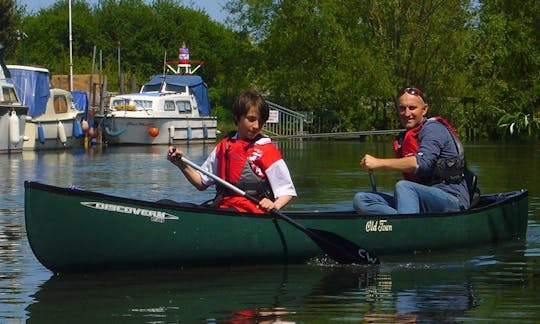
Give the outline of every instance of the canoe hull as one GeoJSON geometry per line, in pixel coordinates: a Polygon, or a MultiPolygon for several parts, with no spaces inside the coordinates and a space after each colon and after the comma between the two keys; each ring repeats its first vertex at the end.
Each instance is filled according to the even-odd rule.
{"type": "MultiPolygon", "coordinates": [[[[301,263],[322,253],[316,244],[302,232],[281,220],[276,220],[267,215],[243,214],[206,208],[194,205],[176,205],[123,198],[71,188],[63,188],[32,182],[25,182],[25,207],[26,229],[30,245],[38,260],[52,272],[88,271],[173,266],[275,263],[301,263]]],[[[526,190],[503,194],[505,199],[473,211],[458,214],[381,216],[358,216],[353,211],[335,212],[291,212],[286,214],[303,225],[336,233],[379,255],[470,246],[503,241],[524,239],[526,233],[528,206],[526,190]]],[[[485,199],[495,201],[495,195],[489,195],[485,199]]]]}

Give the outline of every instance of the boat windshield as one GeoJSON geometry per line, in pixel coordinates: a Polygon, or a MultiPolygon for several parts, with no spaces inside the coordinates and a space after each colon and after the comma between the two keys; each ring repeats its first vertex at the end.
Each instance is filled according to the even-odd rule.
{"type": "Polygon", "coordinates": [[[65,96],[61,95],[55,95],[53,99],[54,109],[55,113],[59,114],[60,113],[66,113],[68,110],[68,106],[67,99],[65,96]]]}
{"type": "Polygon", "coordinates": [[[142,93],[145,92],[159,92],[161,88],[162,85],[160,84],[153,84],[149,85],[143,85],[143,86],[140,92],[142,93]]]}
{"type": "Polygon", "coordinates": [[[165,91],[170,91],[178,93],[186,93],[188,92],[187,87],[188,86],[180,85],[171,84],[167,83],[165,87],[165,91]]]}
{"type": "Polygon", "coordinates": [[[152,109],[152,101],[150,100],[134,100],[134,104],[138,110],[141,109],[152,109]]]}
{"type": "Polygon", "coordinates": [[[111,104],[111,107],[114,108],[119,107],[117,106],[122,106],[130,104],[128,99],[114,99],[111,104]]]}
{"type": "Polygon", "coordinates": [[[133,100],[132,103],[129,99],[125,98],[118,98],[120,99],[115,99],[112,101],[111,108],[116,109],[123,108],[120,110],[122,110],[126,107],[131,106],[131,109],[127,109],[130,110],[141,110],[152,109],[152,103],[154,103],[150,100],[133,100]]]}
{"type": "Polygon", "coordinates": [[[184,93],[188,93],[188,88],[186,85],[182,85],[165,83],[164,87],[163,88],[163,84],[159,83],[157,84],[151,84],[143,85],[140,92],[142,93],[145,92],[161,92],[161,91],[165,92],[184,93]]]}
{"type": "Polygon", "coordinates": [[[1,103],[10,104],[15,103],[19,103],[19,101],[14,88],[12,87],[2,87],[2,98],[1,103]]]}

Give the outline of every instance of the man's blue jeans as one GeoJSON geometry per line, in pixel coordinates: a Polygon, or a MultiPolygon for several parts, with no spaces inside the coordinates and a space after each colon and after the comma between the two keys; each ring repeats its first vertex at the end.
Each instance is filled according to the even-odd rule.
{"type": "Polygon", "coordinates": [[[438,188],[424,185],[415,182],[404,180],[400,180],[396,184],[393,196],[389,194],[376,192],[360,192],[356,194],[353,200],[353,205],[355,209],[359,214],[374,215],[386,214],[390,215],[395,214],[410,214],[436,212],[460,211],[460,203],[458,198],[438,188]]]}

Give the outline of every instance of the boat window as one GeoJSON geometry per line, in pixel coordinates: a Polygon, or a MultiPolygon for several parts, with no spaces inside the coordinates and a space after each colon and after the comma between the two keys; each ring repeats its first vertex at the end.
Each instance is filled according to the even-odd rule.
{"type": "Polygon", "coordinates": [[[129,103],[129,101],[125,99],[114,99],[111,104],[111,108],[116,108],[118,106],[128,105],[129,103]]]}
{"type": "Polygon", "coordinates": [[[165,89],[166,91],[170,91],[180,93],[187,92],[187,87],[183,85],[166,84],[166,88],[165,89]]]}
{"type": "Polygon", "coordinates": [[[191,105],[189,101],[177,101],[176,104],[177,108],[180,113],[189,112],[191,112],[191,105]]]}
{"type": "Polygon", "coordinates": [[[174,101],[168,100],[167,99],[164,103],[164,111],[174,111],[175,109],[174,101]]]}
{"type": "Polygon", "coordinates": [[[66,113],[68,110],[68,106],[66,97],[62,95],[55,95],[53,99],[54,103],[54,107],[55,113],[66,113]]]}
{"type": "Polygon", "coordinates": [[[134,103],[137,109],[137,110],[142,109],[152,109],[152,101],[150,100],[134,100],[134,103]]]}
{"type": "Polygon", "coordinates": [[[159,83],[160,84],[155,84],[145,85],[143,86],[140,92],[156,92],[160,91],[160,89],[162,85],[159,83]]]}
{"type": "Polygon", "coordinates": [[[2,87],[2,92],[3,98],[2,103],[17,103],[19,102],[14,88],[10,87],[2,87]]]}

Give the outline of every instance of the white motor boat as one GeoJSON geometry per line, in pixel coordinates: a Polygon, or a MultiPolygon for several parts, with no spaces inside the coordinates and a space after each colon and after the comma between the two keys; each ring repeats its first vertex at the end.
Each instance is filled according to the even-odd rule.
{"type": "Polygon", "coordinates": [[[82,122],[84,111],[76,108],[73,99],[73,95],[69,91],[62,89],[50,87],[49,71],[45,68],[16,65],[8,65],[11,74],[17,90],[23,101],[23,103],[29,106],[29,110],[28,115],[32,118],[27,121],[25,135],[30,139],[24,143],[23,150],[38,150],[72,148],[73,147],[82,146],[82,139],[84,134],[82,130],[82,122]]]}
{"type": "Polygon", "coordinates": [[[108,110],[102,115],[95,116],[99,123],[105,141],[111,144],[133,144],[146,145],[169,144],[181,142],[197,143],[216,142],[216,136],[217,118],[210,116],[210,105],[207,92],[207,86],[199,75],[164,75],[155,76],[141,88],[140,92],[129,94],[118,95],[111,98],[108,110]]]}

